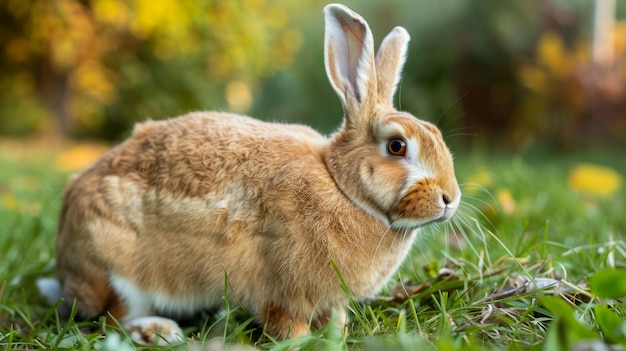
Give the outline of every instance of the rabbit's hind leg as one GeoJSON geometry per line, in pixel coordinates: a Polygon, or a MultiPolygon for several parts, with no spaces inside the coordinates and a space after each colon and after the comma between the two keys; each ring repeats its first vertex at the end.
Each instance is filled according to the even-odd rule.
{"type": "Polygon", "coordinates": [[[124,326],[128,331],[132,339],[137,342],[143,344],[164,346],[179,343],[184,340],[184,333],[176,322],[167,318],[156,316],[145,316],[131,319],[125,322],[124,326]]]}

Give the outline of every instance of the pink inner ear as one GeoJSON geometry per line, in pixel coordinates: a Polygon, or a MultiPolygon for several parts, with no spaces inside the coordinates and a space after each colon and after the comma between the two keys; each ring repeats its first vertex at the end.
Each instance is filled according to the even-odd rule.
{"type": "Polygon", "coordinates": [[[332,74],[333,83],[340,94],[354,97],[358,103],[362,103],[362,96],[364,92],[360,91],[359,86],[359,69],[364,56],[365,44],[368,29],[366,24],[361,22],[358,18],[354,18],[348,13],[336,8],[331,8],[327,15],[326,21],[327,21],[326,33],[328,62],[329,68],[332,74]]]}
{"type": "Polygon", "coordinates": [[[336,70],[338,81],[339,79],[344,86],[339,88],[343,91],[346,96],[351,95],[357,96],[359,94],[353,88],[356,83],[356,75],[355,70],[351,70],[352,61],[357,60],[359,55],[355,54],[356,46],[343,38],[340,39],[341,45],[337,45],[333,47],[333,52],[335,60],[334,63],[336,70]]]}
{"type": "Polygon", "coordinates": [[[363,46],[363,31],[356,28],[362,25],[357,21],[349,19],[349,21],[353,23],[344,22],[343,26],[346,34],[346,39],[345,50],[347,50],[345,63],[346,67],[344,68],[349,82],[350,87],[354,88],[354,95],[358,102],[362,102],[360,94],[357,84],[357,71],[362,54],[363,46]]]}

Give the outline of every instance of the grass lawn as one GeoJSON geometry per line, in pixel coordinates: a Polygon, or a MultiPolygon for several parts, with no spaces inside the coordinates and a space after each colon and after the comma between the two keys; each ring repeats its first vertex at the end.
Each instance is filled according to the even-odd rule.
{"type": "MultiPolygon", "coordinates": [[[[495,156],[475,155],[457,155],[457,174],[464,191],[464,206],[452,222],[430,228],[420,236],[409,259],[378,300],[351,303],[351,323],[346,333],[331,324],[307,337],[284,341],[273,341],[236,305],[217,315],[204,314],[182,325],[190,338],[187,344],[170,347],[177,349],[208,349],[220,344],[236,344],[238,348],[325,350],[345,349],[364,350],[396,350],[571,349],[577,345],[594,341],[626,347],[626,305],[622,297],[626,295],[626,244],[623,239],[626,229],[626,191],[622,180],[626,172],[626,160],[619,150],[601,150],[567,155],[535,152],[495,156]],[[598,168],[587,163],[611,167],[598,168]]],[[[62,322],[37,293],[35,283],[38,278],[53,276],[53,248],[61,191],[72,169],[79,168],[103,149],[96,146],[73,146],[58,142],[37,140],[28,142],[0,141],[0,350],[52,348],[115,350],[153,349],[130,342],[124,332],[98,321],[62,322]]]]}

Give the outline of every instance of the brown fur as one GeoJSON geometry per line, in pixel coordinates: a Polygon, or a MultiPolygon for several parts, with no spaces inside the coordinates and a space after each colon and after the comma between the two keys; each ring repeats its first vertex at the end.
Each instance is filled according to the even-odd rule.
{"type": "MultiPolygon", "coordinates": [[[[409,35],[397,28],[380,50],[375,63],[370,31],[363,19],[344,7],[333,5],[326,8],[327,23],[336,21],[345,32],[327,26],[326,62],[328,75],[344,106],[345,118],[342,128],[329,139],[306,126],[266,123],[242,116],[224,113],[194,113],[164,121],[137,124],[131,138],[110,151],[69,184],[65,192],[57,240],[57,270],[66,299],[76,298],[80,313],[87,318],[108,313],[125,323],[137,314],[151,315],[162,311],[183,314],[221,301],[226,275],[233,300],[241,302],[274,337],[297,336],[307,333],[310,320],[317,325],[327,322],[334,309],[344,322],[346,298],[331,263],[336,265],[350,291],[356,298],[371,298],[380,289],[408,253],[419,222],[437,220],[443,211],[441,198],[457,202],[460,196],[450,155],[437,128],[390,106],[409,35]],[[393,136],[419,141],[419,153],[410,159],[383,154],[380,145],[393,136]],[[135,290],[154,299],[149,307],[139,310],[129,302],[135,290]],[[341,36],[358,60],[346,59],[343,41],[332,39],[341,36]],[[408,227],[393,227],[393,221],[401,218],[416,222],[408,227]],[[430,176],[419,180],[414,173],[418,166],[427,169],[430,176]],[[119,288],[119,277],[134,288],[119,288]]],[[[141,334],[155,334],[151,328],[141,334]]]]}

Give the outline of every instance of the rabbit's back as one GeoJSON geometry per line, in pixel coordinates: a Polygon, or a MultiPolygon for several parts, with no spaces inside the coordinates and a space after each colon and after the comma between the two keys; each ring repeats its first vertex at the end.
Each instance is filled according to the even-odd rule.
{"type": "Polygon", "coordinates": [[[248,117],[224,113],[193,113],[188,115],[169,120],[156,122],[150,121],[136,126],[131,139],[112,152],[104,161],[107,167],[98,166],[101,171],[109,170],[110,174],[131,177],[158,191],[167,192],[176,197],[195,197],[221,191],[231,183],[261,179],[261,183],[282,165],[295,160],[309,159],[316,164],[322,165],[323,161],[319,148],[329,141],[309,127],[297,125],[286,125],[262,122],[248,117]]]}
{"type": "Polygon", "coordinates": [[[257,196],[259,191],[272,180],[280,169],[293,162],[306,163],[312,168],[325,169],[322,151],[328,140],[307,126],[266,123],[242,116],[223,113],[194,113],[166,121],[149,121],[136,126],[132,137],[106,154],[97,162],[79,176],[75,178],[66,191],[65,197],[71,200],[80,200],[83,196],[72,198],[73,193],[89,194],[106,198],[109,205],[125,214],[139,212],[167,215],[166,211],[151,208],[150,203],[162,202],[167,197],[175,200],[182,211],[195,200],[208,197],[257,196]]]}

